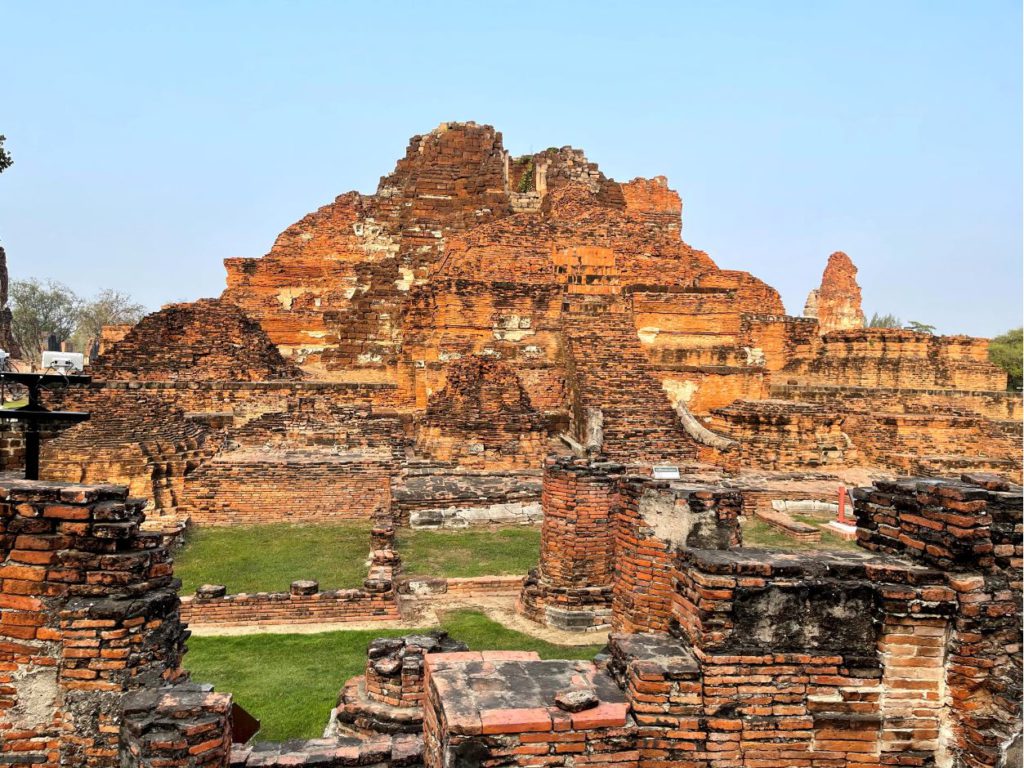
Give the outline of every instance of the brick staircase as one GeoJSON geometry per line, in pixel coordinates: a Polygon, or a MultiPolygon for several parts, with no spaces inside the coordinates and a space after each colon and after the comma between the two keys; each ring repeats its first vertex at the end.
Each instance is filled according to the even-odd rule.
{"type": "Polygon", "coordinates": [[[651,365],[640,345],[631,314],[616,297],[600,297],[567,297],[562,317],[564,347],[573,401],[574,424],[581,438],[583,409],[598,408],[603,412],[604,452],[611,459],[627,463],[682,463],[696,461],[697,445],[685,432],[659,382],[651,373],[651,365]]]}

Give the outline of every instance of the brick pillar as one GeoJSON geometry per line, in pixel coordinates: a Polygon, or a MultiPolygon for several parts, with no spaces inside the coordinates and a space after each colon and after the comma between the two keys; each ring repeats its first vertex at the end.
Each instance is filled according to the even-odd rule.
{"type": "Polygon", "coordinates": [[[542,492],[543,520],[540,564],[527,578],[517,606],[518,611],[535,621],[566,630],[583,631],[605,629],[609,626],[615,570],[615,548],[612,514],[617,501],[617,484],[622,465],[585,459],[551,457],[546,461],[542,492]]]}
{"type": "Polygon", "coordinates": [[[185,677],[179,665],[187,634],[179,619],[178,582],[173,579],[171,561],[159,535],[140,533],[143,500],[129,500],[124,486],[88,486],[46,482],[14,481],[0,485],[0,735],[0,764],[103,768],[118,765],[118,736],[123,695],[129,690],[161,686],[185,677]]]}
{"type": "Polygon", "coordinates": [[[614,588],[613,628],[615,632],[666,632],[672,620],[676,575],[675,554],[680,548],[725,549],[739,545],[741,540],[738,518],[742,505],[742,495],[732,490],[708,486],[683,486],[641,477],[627,477],[620,484],[620,501],[614,521],[617,573],[614,588]]]}

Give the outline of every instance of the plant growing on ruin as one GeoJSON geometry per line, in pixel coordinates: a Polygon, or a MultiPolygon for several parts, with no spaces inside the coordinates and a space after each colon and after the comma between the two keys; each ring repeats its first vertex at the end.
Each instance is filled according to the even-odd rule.
{"type": "Polygon", "coordinates": [[[876,311],[872,316],[866,327],[875,328],[903,328],[902,321],[896,316],[892,314],[879,315],[876,311]]]}
{"type": "Polygon", "coordinates": [[[990,361],[1007,372],[1008,376],[1008,389],[1019,390],[1024,384],[1024,328],[1015,328],[990,340],[988,353],[990,361]]]}
{"type": "Polygon", "coordinates": [[[535,170],[533,157],[530,157],[527,162],[526,168],[519,182],[518,189],[519,193],[525,193],[533,190],[534,184],[534,172],[535,170]]]}

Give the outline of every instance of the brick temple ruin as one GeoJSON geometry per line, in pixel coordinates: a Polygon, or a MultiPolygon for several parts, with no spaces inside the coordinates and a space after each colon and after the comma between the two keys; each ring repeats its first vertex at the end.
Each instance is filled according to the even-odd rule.
{"type": "MultiPolygon", "coordinates": [[[[3,485],[0,581],[0,765],[89,766],[574,766],[809,768],[841,766],[992,766],[1020,764],[1022,396],[987,358],[987,339],[865,327],[855,266],[847,254],[833,253],[801,316],[787,316],[778,292],[749,273],[724,269],[682,240],[682,202],[663,177],[617,183],[571,146],[513,158],[492,127],[452,122],[416,138],[374,195],[347,193],[286,229],[263,258],[227,258],[227,287],[219,298],[166,306],[132,326],[105,329],[89,386],[49,393],[49,405],[92,412],[91,420],[53,433],[44,445],[41,482],[3,485]],[[543,661],[528,653],[480,652],[423,635],[371,647],[366,674],[345,685],[322,740],[272,745],[232,745],[230,694],[192,683],[180,665],[189,624],[313,623],[396,619],[402,593],[511,594],[524,620],[611,641],[595,662],[543,661]],[[179,597],[166,546],[185,527],[291,522],[316,524],[349,518],[372,520],[368,577],[357,590],[299,580],[288,593],[230,594],[215,584],[179,597]],[[541,523],[540,565],[524,578],[415,582],[402,571],[396,528],[541,523]],[[795,537],[814,535],[785,512],[795,504],[834,505],[840,486],[854,487],[858,552],[789,554],[744,548],[739,518],[756,514],[795,537]],[[679,479],[655,479],[655,466],[679,479]]],[[[0,470],[18,466],[18,430],[0,434],[0,470]]]]}
{"type": "Polygon", "coordinates": [[[372,196],[348,192],[286,229],[263,258],[227,258],[227,286],[220,298],[167,306],[130,328],[108,328],[89,389],[55,396],[67,409],[90,410],[94,418],[46,442],[42,477],[61,481],[122,483],[150,502],[150,516],[220,525],[278,520],[290,497],[303,492],[323,502],[289,510],[290,519],[316,521],[388,509],[398,497],[405,509],[449,520],[468,505],[474,521],[539,502],[542,457],[569,444],[635,467],[662,463],[733,479],[767,500],[783,475],[790,497],[832,500],[837,482],[904,475],[938,476],[985,470],[1021,482],[1021,396],[1006,390],[1006,374],[987,361],[987,340],[865,327],[855,265],[844,253],[833,254],[801,317],[787,316],[777,291],[749,273],[723,269],[682,240],[682,202],[663,177],[617,183],[571,146],[512,158],[492,127],[453,122],[412,140],[405,155],[372,196]]]}

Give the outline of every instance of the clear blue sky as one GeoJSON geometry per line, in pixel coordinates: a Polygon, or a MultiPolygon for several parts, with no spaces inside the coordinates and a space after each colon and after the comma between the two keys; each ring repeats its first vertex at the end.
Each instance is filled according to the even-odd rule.
{"type": "Polygon", "coordinates": [[[514,154],[572,143],[616,180],[665,174],[684,199],[684,240],[709,252],[720,266],[751,271],[780,290],[790,313],[800,315],[806,292],[818,282],[829,252],[845,249],[859,266],[865,309],[935,324],[941,332],[991,335],[1021,324],[1021,13],[1018,1],[837,2],[475,2],[283,2],[6,3],[0,11],[4,65],[0,83],[0,126],[16,164],[0,177],[0,241],[7,249],[12,277],[58,278],[86,294],[108,286],[127,291],[149,306],[219,294],[224,284],[223,257],[264,255],[279,230],[350,188],[370,192],[403,152],[409,137],[450,119],[495,124],[514,154]]]}

